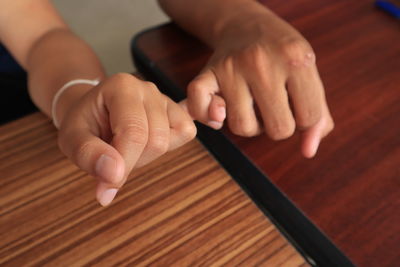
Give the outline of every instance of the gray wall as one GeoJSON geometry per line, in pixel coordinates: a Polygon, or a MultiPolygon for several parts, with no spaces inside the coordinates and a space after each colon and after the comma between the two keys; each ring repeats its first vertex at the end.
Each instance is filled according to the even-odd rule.
{"type": "Polygon", "coordinates": [[[131,39],[134,34],[144,29],[167,21],[168,19],[159,7],[156,0],[52,0],[56,7],[75,33],[90,44],[98,55],[106,69],[108,74],[120,72],[131,72],[135,70],[130,56],[129,45],[131,39]]]}

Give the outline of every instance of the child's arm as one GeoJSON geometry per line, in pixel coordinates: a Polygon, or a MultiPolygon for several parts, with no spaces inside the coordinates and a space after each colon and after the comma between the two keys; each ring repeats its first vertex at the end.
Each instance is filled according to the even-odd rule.
{"type": "Polygon", "coordinates": [[[97,197],[101,204],[106,205],[110,203],[132,169],[148,163],[164,153],[181,145],[193,138],[195,134],[195,127],[190,117],[181,107],[159,92],[153,84],[139,80],[129,74],[118,74],[106,79],[102,66],[91,48],[71,32],[47,0],[0,0],[0,13],[0,40],[27,71],[29,78],[29,89],[32,99],[43,112],[51,116],[53,98],[64,84],[75,79],[100,79],[101,83],[97,86],[82,84],[74,85],[63,92],[58,99],[54,115],[60,123],[59,145],[62,150],[77,166],[98,178],[97,197]]]}
{"type": "Polygon", "coordinates": [[[189,84],[187,102],[189,111],[194,118],[214,128],[221,128],[225,117],[225,107],[229,127],[234,133],[244,136],[253,136],[264,130],[274,140],[286,139],[292,135],[296,127],[303,131],[302,152],[305,157],[312,157],[316,153],[320,140],[333,129],[333,122],[326,103],[323,86],[315,62],[315,55],[310,45],[299,32],[257,1],[249,0],[159,0],[162,7],[180,26],[200,38],[214,49],[214,54],[201,73],[189,84]],[[258,121],[254,106],[257,105],[262,117],[262,122],[258,121]]]}
{"type": "Polygon", "coordinates": [[[29,74],[29,90],[32,98],[36,105],[45,113],[50,116],[52,99],[57,90],[65,83],[70,80],[78,78],[95,79],[104,77],[104,71],[98,59],[89,46],[72,33],[50,3],[46,0],[22,0],[18,1],[6,0],[0,0],[0,5],[7,8],[0,8],[0,40],[11,52],[16,59],[29,74]]]}

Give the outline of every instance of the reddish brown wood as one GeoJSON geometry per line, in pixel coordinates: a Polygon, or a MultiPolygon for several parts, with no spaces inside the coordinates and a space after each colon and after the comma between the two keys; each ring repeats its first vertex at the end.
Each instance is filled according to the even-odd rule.
{"type": "MultiPolygon", "coordinates": [[[[227,133],[230,137],[271,179],[355,264],[361,266],[396,266],[400,261],[400,40],[399,21],[376,9],[371,1],[300,0],[291,2],[273,0],[265,1],[271,8],[298,28],[310,42],[316,51],[320,73],[325,85],[329,104],[337,127],[323,142],[315,159],[307,160],[300,155],[298,134],[286,141],[272,142],[265,136],[248,139],[240,138],[227,133]]],[[[197,74],[210,55],[209,49],[170,25],[143,34],[138,41],[139,46],[173,82],[183,87],[197,74]]]]}

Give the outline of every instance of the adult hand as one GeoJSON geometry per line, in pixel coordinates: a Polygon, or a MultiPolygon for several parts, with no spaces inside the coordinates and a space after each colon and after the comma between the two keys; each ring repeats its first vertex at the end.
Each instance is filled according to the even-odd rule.
{"type": "Polygon", "coordinates": [[[254,136],[259,134],[264,130],[269,137],[274,140],[286,139],[292,135],[297,127],[302,133],[302,154],[309,158],[315,155],[321,139],[327,135],[333,128],[334,124],[325,99],[324,88],[317,70],[315,55],[310,45],[300,33],[287,23],[271,12],[247,16],[241,15],[227,21],[226,25],[222,27],[221,33],[214,45],[214,53],[203,71],[187,86],[187,101],[188,109],[193,118],[216,129],[221,128],[226,116],[231,131],[237,135],[246,136],[254,136]]]}

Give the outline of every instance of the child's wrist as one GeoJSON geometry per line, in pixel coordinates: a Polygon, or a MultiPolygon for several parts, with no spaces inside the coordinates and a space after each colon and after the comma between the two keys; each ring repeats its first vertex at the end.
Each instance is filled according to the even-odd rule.
{"type": "Polygon", "coordinates": [[[52,109],[51,114],[54,125],[59,128],[66,114],[71,107],[76,103],[89,91],[99,83],[97,80],[74,80],[74,81],[67,83],[61,88],[57,92],[53,98],[52,105],[52,109]]]}

